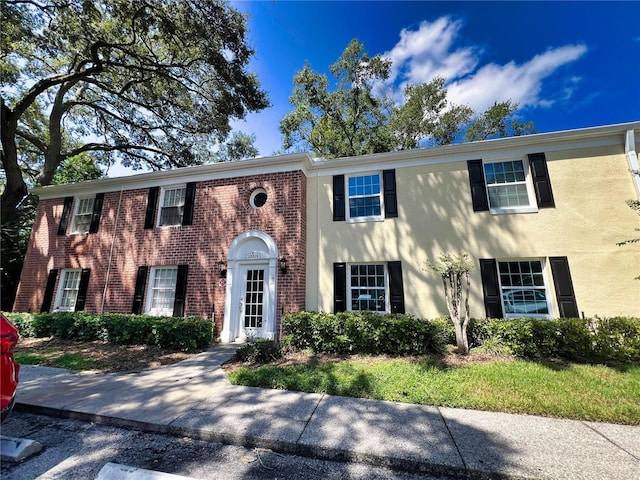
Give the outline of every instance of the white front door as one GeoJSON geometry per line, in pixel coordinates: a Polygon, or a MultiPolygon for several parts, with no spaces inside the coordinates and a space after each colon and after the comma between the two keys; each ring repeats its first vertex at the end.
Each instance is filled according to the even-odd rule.
{"type": "Polygon", "coordinates": [[[264,232],[252,230],[239,235],[230,245],[227,260],[227,266],[224,321],[220,340],[225,343],[257,337],[272,339],[276,338],[276,317],[278,265],[278,253],[274,240],[264,232]]]}
{"type": "Polygon", "coordinates": [[[242,288],[240,294],[240,324],[244,334],[248,338],[255,338],[263,336],[264,322],[264,317],[268,309],[268,305],[269,297],[267,293],[266,286],[267,265],[250,265],[242,267],[242,288]]]}

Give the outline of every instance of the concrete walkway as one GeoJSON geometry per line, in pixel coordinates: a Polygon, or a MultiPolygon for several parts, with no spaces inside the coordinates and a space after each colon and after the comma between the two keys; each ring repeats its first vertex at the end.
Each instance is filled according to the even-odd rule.
{"type": "Polygon", "coordinates": [[[325,395],[232,386],[219,366],[231,357],[237,346],[217,345],[208,351],[176,364],[129,374],[72,374],[64,370],[44,367],[22,366],[17,402],[17,410],[82,419],[100,423],[248,446],[257,446],[300,455],[336,460],[349,460],[409,470],[474,477],[556,479],[640,479],[640,427],[397,403],[325,395]]]}

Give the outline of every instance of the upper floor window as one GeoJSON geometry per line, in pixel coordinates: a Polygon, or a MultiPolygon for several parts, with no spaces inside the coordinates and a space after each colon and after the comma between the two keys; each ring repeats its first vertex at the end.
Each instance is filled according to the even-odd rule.
{"type": "Polygon", "coordinates": [[[519,213],[536,212],[542,208],[554,208],[555,204],[545,154],[541,153],[527,155],[527,159],[511,159],[503,161],[487,162],[480,160],[471,160],[467,161],[473,211],[484,211],[489,210],[493,213],[519,213]]]}
{"type": "Polygon", "coordinates": [[[382,219],[383,203],[381,187],[381,180],[379,174],[370,174],[372,175],[352,176],[347,178],[348,198],[348,217],[350,220],[359,219],[373,220],[382,219]]]}
{"type": "Polygon", "coordinates": [[[484,168],[489,204],[491,209],[507,209],[517,207],[527,207],[531,205],[527,186],[527,182],[524,165],[522,160],[488,163],[484,164],[484,168]]]}
{"type": "Polygon", "coordinates": [[[518,317],[522,316],[535,317],[548,317],[551,311],[546,286],[543,264],[540,260],[498,261],[498,268],[503,310],[506,317],[518,317]]]}
{"type": "Polygon", "coordinates": [[[182,220],[184,212],[186,188],[183,186],[164,189],[162,191],[161,205],[159,219],[159,226],[178,225],[182,224],[182,220]]]}
{"type": "Polygon", "coordinates": [[[89,232],[93,214],[95,198],[80,198],[76,200],[76,206],[72,224],[72,233],[85,233],[89,232]]]}
{"type": "Polygon", "coordinates": [[[99,193],[92,197],[65,197],[62,214],[58,228],[58,235],[65,235],[69,224],[71,222],[70,233],[97,233],[99,228],[105,193],[99,193]]]}
{"type": "Polygon", "coordinates": [[[192,225],[193,220],[196,190],[196,182],[190,182],[185,185],[166,187],[161,190],[158,186],[149,188],[148,195],[144,226],[145,229],[151,229],[157,226],[186,225],[192,225]]]}

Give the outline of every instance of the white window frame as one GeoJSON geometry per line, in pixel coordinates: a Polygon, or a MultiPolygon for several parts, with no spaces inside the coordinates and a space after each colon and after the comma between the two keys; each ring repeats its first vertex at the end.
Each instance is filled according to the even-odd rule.
{"type": "MultiPolygon", "coordinates": [[[[167,265],[165,266],[159,266],[151,267],[150,270],[149,279],[147,288],[145,313],[156,316],[172,316],[173,312],[177,282],[178,266],[176,265],[167,265]],[[154,302],[156,290],[161,290],[155,287],[155,282],[157,273],[164,270],[174,270],[176,279],[173,288],[173,296],[170,301],[168,306],[161,308],[154,307],[154,302]]],[[[168,290],[168,288],[163,288],[163,290],[168,290]]]]}
{"type": "Polygon", "coordinates": [[[547,262],[545,258],[510,258],[506,259],[496,259],[497,272],[500,291],[500,298],[505,318],[526,318],[549,319],[554,318],[554,311],[550,288],[549,278],[547,272],[547,262]],[[521,312],[507,313],[507,309],[505,305],[504,293],[513,290],[518,290],[520,287],[507,286],[503,286],[501,277],[500,264],[510,262],[540,262],[544,287],[523,287],[522,290],[535,290],[544,292],[547,305],[547,314],[521,312]]]}
{"type": "Polygon", "coordinates": [[[355,262],[347,264],[347,276],[346,280],[347,296],[347,311],[356,311],[380,313],[388,313],[390,309],[389,280],[388,268],[386,262],[355,262]],[[368,301],[376,299],[370,299],[362,298],[354,299],[352,293],[352,289],[360,288],[356,286],[352,287],[352,267],[359,267],[362,266],[382,266],[383,270],[384,286],[383,288],[374,286],[373,289],[384,291],[384,310],[355,310],[352,308],[354,300],[364,300],[368,301]]]}
{"type": "Polygon", "coordinates": [[[361,222],[382,221],[385,219],[384,196],[384,189],[382,172],[378,171],[376,172],[371,172],[349,175],[345,175],[345,199],[346,221],[352,223],[361,222]],[[377,197],[379,198],[380,210],[380,215],[358,216],[351,217],[351,213],[350,202],[351,198],[360,198],[377,197]],[[352,197],[349,190],[349,181],[354,178],[375,176],[378,175],[380,190],[378,194],[362,195],[356,195],[352,197]]]}
{"type": "Polygon", "coordinates": [[[178,185],[174,185],[160,188],[161,189],[158,207],[157,223],[157,227],[173,227],[182,225],[182,221],[184,217],[184,208],[186,200],[186,184],[182,184],[178,185]],[[171,208],[173,207],[182,207],[182,211],[180,216],[180,220],[178,223],[162,225],[161,222],[162,218],[162,214],[163,208],[171,208]],[[167,192],[179,189],[184,189],[184,195],[182,199],[182,203],[180,205],[164,206],[165,199],[167,192]]]}
{"type": "Polygon", "coordinates": [[[59,312],[74,312],[80,285],[82,270],[80,269],[63,269],[59,281],[56,295],[54,311],[59,312]],[[71,289],[67,284],[70,275],[74,275],[75,285],[71,289]],[[68,295],[71,295],[71,305],[62,306],[62,303],[68,295]]]}
{"type": "Polygon", "coordinates": [[[482,170],[485,182],[485,187],[490,213],[494,214],[517,213],[533,213],[538,212],[537,202],[533,188],[530,172],[530,166],[527,158],[503,158],[489,161],[483,161],[482,170]],[[491,206],[490,188],[504,186],[508,185],[525,185],[527,193],[528,205],[501,207],[491,206]],[[497,164],[511,162],[515,162],[521,160],[525,177],[523,181],[503,183],[488,184],[485,166],[491,164],[497,164]]]}
{"type": "Polygon", "coordinates": [[[75,234],[80,233],[88,233],[90,229],[92,220],[95,203],[95,196],[93,197],[76,197],[74,200],[74,211],[72,219],[71,229],[71,233],[75,234]],[[79,216],[88,217],[88,221],[86,229],[79,229],[77,224],[77,220],[79,216]],[[84,201],[90,201],[89,212],[79,213],[81,203],[84,201]]]}

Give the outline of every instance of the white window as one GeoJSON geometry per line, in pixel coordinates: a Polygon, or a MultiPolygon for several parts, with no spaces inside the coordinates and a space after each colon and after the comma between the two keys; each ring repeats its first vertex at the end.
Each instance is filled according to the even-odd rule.
{"type": "Polygon", "coordinates": [[[89,232],[92,219],[95,197],[89,198],[80,198],[76,199],[75,209],[72,226],[72,233],[85,233],[89,232]]]}
{"type": "Polygon", "coordinates": [[[537,207],[530,187],[528,183],[528,166],[524,160],[507,161],[487,163],[483,165],[490,210],[495,213],[537,211],[537,207]]]}
{"type": "Polygon", "coordinates": [[[546,282],[543,262],[539,260],[520,260],[516,261],[498,261],[499,278],[503,308],[506,317],[531,317],[548,318],[552,316],[546,282]]]}
{"type": "Polygon", "coordinates": [[[63,270],[60,280],[55,306],[55,311],[67,311],[74,312],[80,285],[81,273],[81,269],[75,269],[73,270],[63,270]]]}
{"type": "Polygon", "coordinates": [[[147,296],[147,313],[154,315],[173,315],[175,296],[178,269],[174,266],[170,267],[153,267],[151,270],[148,295],[147,296]]]}
{"type": "Polygon", "coordinates": [[[159,226],[180,225],[182,221],[184,210],[186,187],[184,186],[163,189],[160,204],[159,226]]]}
{"type": "Polygon", "coordinates": [[[349,308],[352,311],[362,311],[387,312],[387,295],[386,268],[385,264],[351,264],[349,268],[348,282],[349,308]]]}
{"type": "Polygon", "coordinates": [[[352,221],[381,220],[384,218],[384,213],[381,176],[378,172],[374,174],[347,177],[348,208],[347,206],[348,219],[352,221]]]}

